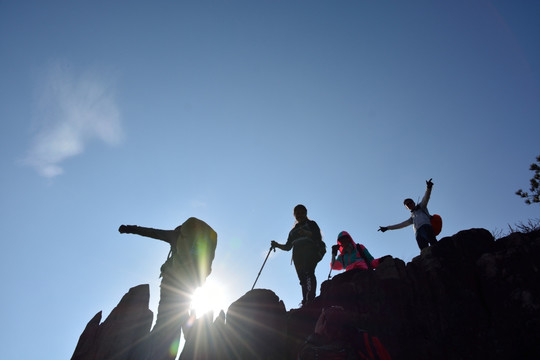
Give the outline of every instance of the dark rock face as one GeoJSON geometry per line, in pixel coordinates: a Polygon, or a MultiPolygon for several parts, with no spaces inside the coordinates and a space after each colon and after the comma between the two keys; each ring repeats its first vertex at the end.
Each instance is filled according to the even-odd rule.
{"type": "Polygon", "coordinates": [[[145,341],[148,336],[152,322],[153,314],[148,308],[149,300],[149,285],[140,285],[130,289],[117,306],[103,323],[99,324],[101,319],[101,312],[95,315],[85,328],[80,338],[74,353],[72,359],[88,360],[99,359],[131,360],[144,358],[146,352],[145,341]]]}
{"type": "Polygon", "coordinates": [[[284,303],[271,291],[263,289],[254,289],[230,305],[226,316],[222,313],[213,324],[207,319],[199,320],[190,332],[180,358],[181,360],[200,359],[216,359],[221,360],[252,359],[285,360],[287,325],[287,314],[284,303]]]}
{"type": "MultiPolygon", "coordinates": [[[[210,317],[199,319],[188,334],[180,359],[266,359],[296,359],[298,349],[312,332],[322,308],[333,305],[340,305],[353,314],[356,324],[381,340],[394,360],[407,359],[540,359],[540,231],[525,234],[515,233],[497,241],[485,229],[471,229],[440,240],[437,245],[425,249],[408,264],[397,258],[386,258],[375,271],[355,270],[339,274],[321,284],[320,296],[303,308],[285,311],[285,307],[272,290],[256,289],[247,293],[230,306],[226,316],[222,312],[214,322],[210,317]]],[[[150,330],[152,314],[148,309],[148,287],[141,285],[130,290],[107,319],[100,325],[101,312],[91,320],[82,334],[72,359],[122,359],[143,360],[146,356],[144,349],[145,338],[150,330]]]]}

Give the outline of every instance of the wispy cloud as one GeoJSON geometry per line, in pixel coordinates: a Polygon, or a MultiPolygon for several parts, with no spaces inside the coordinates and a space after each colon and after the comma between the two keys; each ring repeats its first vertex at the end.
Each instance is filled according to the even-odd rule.
{"type": "Polygon", "coordinates": [[[111,145],[118,144],[122,139],[123,135],[120,112],[115,101],[113,87],[111,83],[95,74],[86,73],[80,76],[76,77],[64,68],[55,65],[49,72],[43,84],[38,92],[38,101],[36,107],[37,132],[34,136],[30,150],[25,158],[24,163],[33,167],[43,176],[51,178],[63,173],[62,162],[68,158],[81,154],[88,142],[97,139],[111,145]]]}
{"type": "Polygon", "coordinates": [[[198,200],[192,200],[191,202],[191,206],[194,208],[203,208],[207,206],[206,202],[205,202],[198,200]]]}

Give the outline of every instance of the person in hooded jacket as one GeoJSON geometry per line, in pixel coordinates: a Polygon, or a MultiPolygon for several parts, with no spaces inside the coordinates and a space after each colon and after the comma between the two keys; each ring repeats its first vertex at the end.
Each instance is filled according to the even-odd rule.
{"type": "Polygon", "coordinates": [[[345,269],[347,271],[354,269],[368,270],[376,268],[379,265],[381,258],[374,259],[373,257],[365,246],[361,244],[356,244],[348,232],[343,231],[339,233],[337,240],[337,245],[332,246],[332,255],[331,268],[334,270],[341,270],[345,269]],[[340,254],[337,256],[338,250],[340,254]]]}

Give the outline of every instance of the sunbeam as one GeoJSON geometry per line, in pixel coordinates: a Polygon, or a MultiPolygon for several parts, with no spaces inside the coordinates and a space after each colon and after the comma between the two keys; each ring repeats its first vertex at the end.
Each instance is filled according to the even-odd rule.
{"type": "Polygon", "coordinates": [[[226,311],[229,303],[228,300],[228,296],[224,287],[214,279],[208,279],[203,286],[196,289],[192,297],[191,310],[195,312],[195,316],[199,318],[211,310],[216,317],[220,310],[226,311]]]}

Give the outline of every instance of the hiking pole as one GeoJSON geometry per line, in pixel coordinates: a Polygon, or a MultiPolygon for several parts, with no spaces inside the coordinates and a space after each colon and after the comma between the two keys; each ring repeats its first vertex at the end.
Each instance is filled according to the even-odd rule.
{"type": "Polygon", "coordinates": [[[275,251],[275,248],[271,246],[266,257],[258,274],[253,285],[251,290],[253,290],[256,283],[261,273],[268,258],[272,249],[275,251]]]}
{"type": "Polygon", "coordinates": [[[337,251],[338,247],[334,247],[338,245],[334,245],[333,247],[332,245],[332,261],[330,266],[330,270],[328,275],[328,279],[326,280],[330,280],[331,276],[332,269],[335,259],[334,259],[337,254],[337,251]]]}

